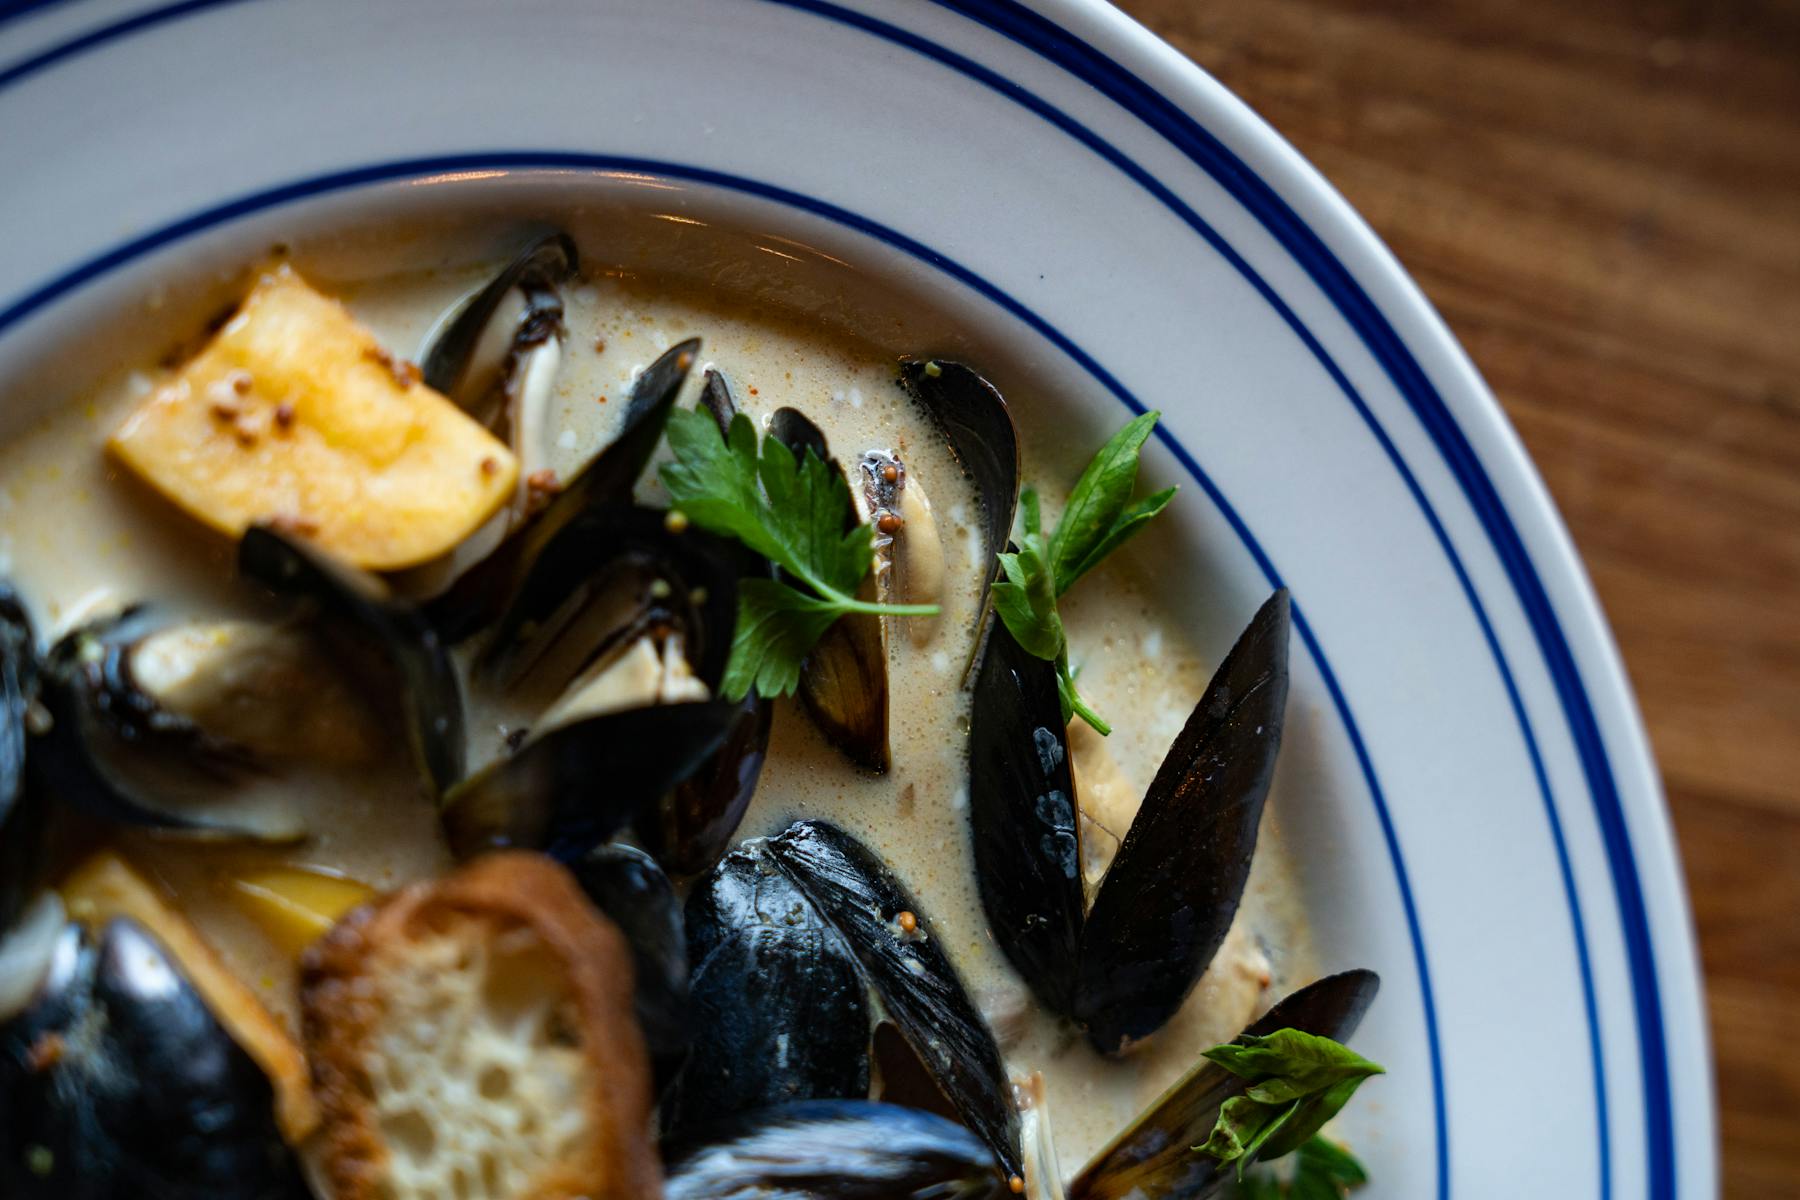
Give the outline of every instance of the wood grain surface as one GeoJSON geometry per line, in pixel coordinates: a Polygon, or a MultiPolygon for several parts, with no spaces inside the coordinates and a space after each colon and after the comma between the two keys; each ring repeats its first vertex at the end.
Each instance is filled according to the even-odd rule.
{"type": "Polygon", "coordinates": [[[1800,3],[1787,0],[1121,0],[1123,8],[1211,71],[1269,120],[1337,185],[1409,268],[1480,366],[1539,465],[1586,559],[1632,674],[1663,772],[1692,893],[1707,981],[1720,1098],[1726,1197],[1800,1197],[1800,688],[1800,3]]]}

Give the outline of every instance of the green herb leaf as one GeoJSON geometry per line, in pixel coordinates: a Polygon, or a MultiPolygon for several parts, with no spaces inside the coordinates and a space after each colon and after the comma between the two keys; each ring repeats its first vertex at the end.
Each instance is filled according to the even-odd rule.
{"type": "Polygon", "coordinates": [[[805,595],[775,580],[751,579],[740,582],[736,631],[721,690],[728,698],[741,699],[753,687],[763,696],[788,695],[797,688],[801,664],[806,654],[841,614],[836,604],[805,595]]]}
{"type": "Polygon", "coordinates": [[[696,524],[712,532],[734,537],[805,583],[823,598],[849,600],[872,565],[872,528],[864,524],[844,533],[850,500],[842,474],[810,451],[799,459],[775,437],[761,438],[760,457],[754,424],[741,412],[731,422],[728,439],[722,438],[712,417],[694,410],[677,409],[668,416],[668,439],[675,458],[660,470],[675,506],[696,524]]]}
{"type": "Polygon", "coordinates": [[[1135,533],[1173,498],[1175,488],[1166,489],[1136,505],[1128,504],[1136,482],[1140,452],[1161,414],[1152,410],[1133,419],[1100,449],[1075,485],[1050,544],[1048,556],[1058,596],[1067,592],[1074,582],[1135,533]]]}
{"type": "Polygon", "coordinates": [[[1276,1169],[1262,1168],[1245,1177],[1235,1191],[1236,1200],[1344,1200],[1351,1190],[1366,1184],[1368,1175],[1355,1157],[1342,1147],[1322,1136],[1315,1136],[1299,1147],[1293,1156],[1291,1170],[1284,1180],[1276,1169]]]}
{"type": "Polygon", "coordinates": [[[1075,581],[1130,538],[1169,503],[1177,489],[1169,488],[1130,504],[1138,468],[1138,453],[1161,414],[1151,411],[1132,420],[1099,451],[1080,477],[1052,536],[1044,538],[1038,495],[1028,487],[1020,495],[1022,530],[1017,550],[997,555],[1003,577],[990,589],[994,608],[1020,646],[1033,656],[1054,662],[1065,724],[1077,715],[1105,736],[1111,726],[1081,698],[1068,660],[1066,632],[1055,603],[1075,581]]]}
{"type": "Polygon", "coordinates": [[[773,580],[749,579],[740,584],[736,631],[721,690],[728,699],[742,699],[753,686],[763,696],[787,695],[796,690],[804,656],[837,618],[852,612],[886,615],[936,615],[937,605],[883,605],[857,600],[854,595],[873,563],[872,528],[864,523],[844,532],[851,513],[848,487],[841,473],[810,450],[799,459],[775,437],[758,439],[751,419],[739,412],[723,437],[709,414],[679,408],[669,415],[667,437],[675,459],[660,469],[676,508],[693,523],[713,533],[733,537],[782,568],[805,589],[773,580]]]}
{"type": "Polygon", "coordinates": [[[1331,1039],[1284,1028],[1266,1036],[1246,1036],[1205,1051],[1205,1057],[1252,1084],[1244,1094],[1225,1102],[1211,1136],[1195,1150],[1212,1156],[1222,1164],[1237,1163],[1239,1175],[1253,1158],[1275,1159],[1306,1144],[1342,1108],[1366,1079],[1384,1069],[1331,1039]]]}
{"type": "Polygon", "coordinates": [[[1024,528],[1017,551],[997,555],[1004,578],[995,582],[991,590],[994,607],[1023,649],[1037,658],[1053,661],[1060,659],[1067,648],[1064,629],[1056,608],[1056,595],[1045,555],[1038,496],[1028,487],[1020,496],[1024,528]]]}

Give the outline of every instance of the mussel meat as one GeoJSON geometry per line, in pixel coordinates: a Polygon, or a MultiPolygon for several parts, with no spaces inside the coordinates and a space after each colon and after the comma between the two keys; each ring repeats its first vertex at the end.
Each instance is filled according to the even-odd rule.
{"type": "Polygon", "coordinates": [[[987,1200],[1008,1194],[1005,1185],[994,1179],[991,1161],[982,1143],[959,1125],[925,1112],[867,1101],[839,1100],[797,1103],[756,1111],[711,1131],[707,1141],[672,1163],[665,1189],[666,1200],[987,1200]]]}
{"type": "Polygon", "coordinates": [[[39,696],[49,718],[41,735],[32,739],[28,752],[32,777],[46,793],[113,820],[204,837],[286,842],[304,836],[305,822],[290,801],[259,795],[248,785],[258,760],[246,747],[210,731],[139,684],[132,665],[140,642],[162,628],[162,618],[142,606],[70,632],[52,648],[43,666],[39,696]]]}
{"type": "Polygon", "coordinates": [[[266,524],[248,528],[238,543],[238,572],[283,597],[311,604],[327,629],[348,635],[389,668],[405,711],[407,737],[422,779],[432,794],[440,794],[463,774],[465,747],[464,713],[460,683],[443,641],[414,605],[395,596],[381,578],[341,562],[302,541],[266,524]]]}
{"type": "Polygon", "coordinates": [[[95,939],[77,925],[66,925],[58,936],[47,973],[25,1008],[0,1025],[0,1193],[18,1200],[209,1200],[225,1195],[251,1200],[302,1200],[310,1194],[274,1122],[270,1082],[222,1028],[156,940],[130,921],[114,920],[95,939]]]}
{"type": "MultiPolygon", "coordinates": [[[[1083,1168],[1069,1191],[1069,1200],[1202,1200],[1223,1185],[1235,1172],[1191,1148],[1206,1141],[1225,1101],[1248,1090],[1247,1081],[1205,1060],[1173,1086],[1083,1168]]],[[[1324,978],[1288,996],[1246,1029],[1245,1035],[1264,1036],[1286,1027],[1344,1042],[1354,1032],[1379,989],[1379,978],[1373,971],[1353,970],[1324,978]]]]}
{"type": "Polygon", "coordinates": [[[837,931],[768,856],[765,842],[749,841],[730,851],[697,885],[686,905],[693,1040],[688,1061],[664,1107],[664,1135],[678,1141],[720,1119],[791,1101],[825,1098],[866,1098],[869,1088],[869,1018],[865,987],[856,960],[837,931]]]}
{"type": "Polygon", "coordinates": [[[1079,811],[1053,666],[1022,651],[1001,622],[992,622],[989,650],[980,675],[971,728],[971,817],[980,894],[997,942],[1047,1008],[1075,1019],[1098,1050],[1113,1054],[1157,1030],[1175,1013],[1225,938],[1241,899],[1280,743],[1287,688],[1288,597],[1279,590],[1263,605],[1213,678],[1167,755],[1087,910],[1081,868],[1079,811]]]}

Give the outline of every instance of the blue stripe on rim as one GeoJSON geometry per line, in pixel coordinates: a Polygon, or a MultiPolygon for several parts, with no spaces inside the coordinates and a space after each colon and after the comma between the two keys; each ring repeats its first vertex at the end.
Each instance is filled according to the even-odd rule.
{"type": "MultiPolygon", "coordinates": [[[[1048,19],[1013,0],[933,0],[1030,49],[1108,97],[1169,142],[1222,186],[1278,240],[1357,332],[1407,402],[1459,482],[1506,571],[1552,677],[1587,780],[1601,828],[1626,941],[1639,1031],[1639,1064],[1645,1091],[1649,1196],[1654,1200],[1670,1200],[1676,1193],[1675,1136],[1664,1020],[1648,914],[1617,786],[1596,716],[1571,648],[1524,542],[1468,439],[1421,366],[1372,299],[1316,233],[1256,172],[1181,107],[1122,65],[1048,19]]],[[[1494,642],[1497,661],[1518,704],[1510,674],[1494,642]]],[[[1606,1132],[1602,1094],[1602,1170],[1606,1171],[1606,1132]]],[[[1403,473],[1406,469],[1382,433],[1380,438],[1403,473]]]]}
{"type": "MultiPolygon", "coordinates": [[[[1128,70],[1043,17],[1009,0],[933,0],[944,7],[986,25],[1082,79],[1138,117],[1216,179],[1275,235],[1344,314],[1402,392],[1462,485],[1514,584],[1551,672],[1594,795],[1624,925],[1637,1007],[1651,1149],[1651,1195],[1673,1195],[1674,1166],[1666,1055],[1648,920],[1617,792],[1598,728],[1566,639],[1519,537],[1467,440],[1399,337],[1347,271],[1270,187],[1198,123],[1128,70]]],[[[189,0],[136,15],[35,55],[0,73],[0,88],[63,59],[143,28],[238,0],[189,0]]],[[[967,72],[968,60],[861,14],[808,0],[775,0],[862,27],[967,72]]],[[[990,74],[983,82],[1077,135],[1141,183],[1156,183],[1115,150],[1015,85],[990,74]]],[[[1514,682],[1478,601],[1433,512],[1425,511],[1476,608],[1521,723],[1525,720],[1514,682]]],[[[1527,723],[1523,727],[1546,800],[1569,900],[1575,899],[1565,848],[1534,739],[1527,723]]],[[[1573,911],[1595,1057],[1596,1084],[1603,1089],[1596,1021],[1580,912],[1573,911]]],[[[1377,423],[1354,394],[1351,398],[1422,504],[1422,494],[1377,423]]],[[[1599,1094],[1602,1184],[1608,1179],[1604,1091],[1599,1094]]],[[[41,0],[0,13],[0,22],[58,2],[41,0]]],[[[1440,1195],[1447,1187],[1447,1162],[1440,1153],[1440,1195]]],[[[1309,333],[1296,324],[1296,331],[1318,355],[1309,333]]],[[[1334,363],[1320,358],[1335,380],[1342,378],[1334,363]]],[[[1252,279],[1261,291],[1284,308],[1260,280],[1252,279]]]]}
{"type": "MultiPolygon", "coordinates": [[[[249,194],[197,213],[119,245],[75,267],[0,310],[0,335],[43,307],[149,253],[238,218],[311,197],[377,183],[473,169],[569,169],[646,174],[684,180],[752,195],[816,215],[878,240],[947,275],[1001,307],[1053,343],[1136,414],[1147,409],[1123,384],[1065,335],[1007,293],[965,267],[897,231],[826,202],[767,183],[666,161],[555,151],[497,151],[382,163],[325,174],[249,194]]],[[[1332,669],[1297,600],[1292,603],[1292,624],[1317,666],[1350,741],[1370,793],[1393,866],[1419,974],[1438,1121],[1443,1119],[1443,1088],[1435,1010],[1423,938],[1401,850],[1375,769],[1332,669]]],[[[1272,588],[1285,585],[1266,552],[1209,476],[1181,443],[1165,438],[1172,452],[1225,518],[1272,588]]],[[[1441,1144],[1446,1132],[1440,1127],[1436,1136],[1441,1144]]]]}

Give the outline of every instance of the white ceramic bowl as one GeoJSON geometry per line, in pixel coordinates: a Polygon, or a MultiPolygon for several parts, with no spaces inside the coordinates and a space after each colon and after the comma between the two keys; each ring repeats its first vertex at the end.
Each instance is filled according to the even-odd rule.
{"type": "Polygon", "coordinates": [[[1353,1104],[1348,1125],[1373,1172],[1372,1196],[1702,1199],[1717,1188],[1710,1076],[1690,921],[1654,767],[1613,644],[1568,538],[1518,441],[1469,362],[1399,266],[1326,183],[1247,109],[1179,55],[1095,0],[384,0],[40,0],[0,12],[0,424],[17,426],[32,398],[4,385],[70,349],[70,336],[172,279],[247,256],[289,232],[383,215],[613,204],[751,231],[746,246],[817,265],[843,261],[928,301],[969,357],[1004,361],[1014,405],[1088,447],[1135,407],[1167,411],[1147,470],[1183,482],[1164,585],[1192,595],[1199,636],[1217,650],[1273,583],[1292,588],[1299,641],[1281,786],[1307,865],[1307,889],[1329,966],[1374,965],[1386,987],[1356,1044],[1392,1070],[1353,1104]]]}

